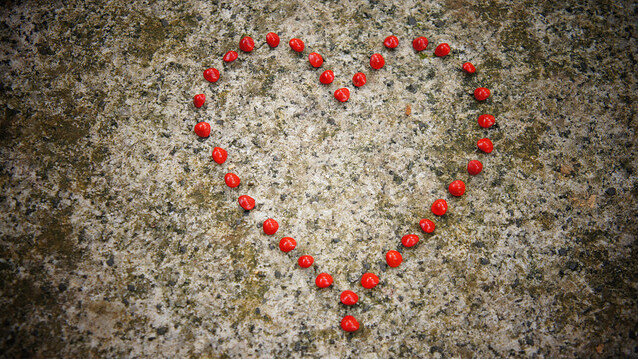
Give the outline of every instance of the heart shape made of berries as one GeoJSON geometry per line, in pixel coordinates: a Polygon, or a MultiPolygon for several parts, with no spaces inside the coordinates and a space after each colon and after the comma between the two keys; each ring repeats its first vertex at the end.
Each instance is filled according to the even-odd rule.
{"type": "MultiPolygon", "coordinates": [[[[383,52],[390,55],[401,43],[396,36],[391,35],[386,38],[381,46],[369,58],[369,72],[382,71],[387,64],[383,52]]],[[[419,224],[422,234],[431,235],[436,229],[436,219],[445,215],[448,210],[448,201],[443,198],[435,198],[429,206],[432,216],[420,219],[419,224]]],[[[267,218],[260,226],[265,236],[272,236],[286,231],[275,218],[267,218]]],[[[377,273],[367,272],[361,276],[360,283],[363,290],[371,290],[377,286],[381,280],[377,273]]],[[[397,250],[390,250],[383,254],[388,267],[393,268],[400,267],[403,261],[402,253],[397,250]]],[[[297,241],[291,236],[282,236],[278,243],[279,249],[286,254],[297,250],[297,241]]],[[[447,188],[451,198],[464,196],[466,190],[465,183],[461,180],[453,180],[447,188]]],[[[360,329],[360,322],[352,315],[345,315],[340,324],[342,329],[347,332],[354,332],[360,329]]],[[[315,276],[314,285],[319,288],[330,288],[335,280],[330,273],[322,272],[315,276]]],[[[248,212],[256,210],[256,200],[250,196],[242,193],[237,198],[239,206],[248,212]]],[[[346,306],[355,305],[359,300],[359,296],[354,290],[344,290],[340,296],[340,302],[346,306]]],[[[400,240],[402,248],[411,248],[417,245],[421,239],[417,233],[405,233],[400,240]]],[[[228,150],[215,146],[212,150],[212,160],[219,165],[227,164],[228,150]]],[[[336,78],[333,70],[327,69],[319,75],[316,86],[330,86],[336,78]]],[[[339,87],[334,90],[333,95],[336,103],[349,101],[352,93],[348,87],[339,87]]],[[[203,120],[194,126],[194,133],[201,138],[208,138],[211,133],[211,125],[203,120]]],[[[245,54],[255,51],[255,42],[251,37],[245,36],[239,42],[240,53],[245,54]]],[[[412,40],[411,44],[416,56],[428,48],[428,39],[421,36],[412,40]]],[[[490,114],[478,113],[477,118],[478,125],[483,128],[490,128],[495,124],[496,118],[490,114]]],[[[217,82],[222,75],[218,69],[210,67],[203,72],[203,80],[213,84],[217,82]]],[[[241,178],[233,172],[227,172],[224,176],[224,181],[229,188],[238,188],[242,183],[241,178]]],[[[325,60],[320,53],[312,51],[308,55],[308,62],[312,68],[322,68],[325,60]]],[[[474,177],[482,172],[483,166],[479,160],[473,159],[467,162],[467,174],[474,177]]],[[[300,38],[293,38],[288,41],[291,52],[302,54],[307,49],[305,44],[300,38]]],[[[492,95],[487,87],[477,87],[471,92],[477,102],[483,102],[492,95]]],[[[297,258],[298,268],[305,269],[316,264],[312,255],[302,253],[297,258]]],[[[443,60],[452,50],[447,43],[441,43],[434,49],[434,58],[443,60]]],[[[486,154],[492,152],[494,144],[487,138],[481,138],[476,141],[478,150],[486,154]]],[[[352,84],[356,89],[365,86],[368,80],[364,72],[358,72],[352,75],[352,84]]],[[[272,50],[280,46],[280,37],[272,31],[265,36],[265,42],[272,50]]],[[[462,71],[470,76],[477,70],[471,62],[464,62],[453,70],[462,71]]],[[[207,100],[205,94],[201,93],[193,96],[193,105],[197,108],[203,107],[207,100]]],[[[228,64],[237,60],[240,56],[237,51],[230,50],[223,57],[223,61],[228,64]]],[[[409,105],[405,109],[404,116],[410,116],[412,111],[409,105]]]]}

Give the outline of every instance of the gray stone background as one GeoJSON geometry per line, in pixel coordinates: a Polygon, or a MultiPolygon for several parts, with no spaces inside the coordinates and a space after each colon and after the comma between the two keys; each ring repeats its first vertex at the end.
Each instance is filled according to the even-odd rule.
{"type": "Polygon", "coordinates": [[[637,172],[636,2],[583,2],[361,1],[201,1],[112,1],[86,2],[6,2],[0,10],[0,292],[0,357],[354,357],[625,357],[638,355],[638,262],[636,258],[637,172]],[[432,235],[421,235],[417,221],[432,217],[428,208],[435,198],[448,198],[451,207],[432,235]],[[385,251],[400,248],[400,237],[408,232],[420,234],[419,246],[403,250],[404,264],[394,269],[384,266],[385,251]],[[257,40],[256,50],[227,66],[220,58],[246,34],[257,40]],[[363,324],[358,333],[346,334],[339,327],[340,318],[351,313],[363,324]],[[374,290],[364,290],[357,281],[366,270],[379,274],[382,283],[374,290]],[[466,180],[468,191],[461,199],[450,198],[445,187],[454,179],[466,180]],[[339,292],[354,289],[361,297],[356,307],[346,308],[338,302],[339,292]],[[317,290],[314,276],[325,270],[336,278],[332,289],[317,290]],[[257,209],[244,214],[235,201],[241,193],[257,198],[257,209]],[[476,151],[475,141],[484,135],[494,140],[496,150],[487,156],[476,151]],[[212,123],[211,138],[199,140],[191,130],[198,120],[212,123]],[[298,249],[286,255],[276,248],[280,236],[296,237],[298,249]],[[494,113],[498,126],[484,131],[475,123],[479,113],[494,113]],[[259,227],[270,216],[282,225],[276,236],[263,236],[259,227]],[[214,145],[228,149],[229,161],[220,167],[209,158],[214,145]],[[482,159],[485,172],[470,179],[465,170],[468,159],[482,159]],[[385,55],[387,67],[373,72],[366,63],[374,51],[385,55]],[[490,87],[494,97],[480,104],[470,96],[476,86],[490,87]],[[343,85],[353,90],[347,104],[335,102],[331,92],[343,85]],[[212,66],[221,70],[221,81],[212,85],[203,80],[202,71],[212,66]],[[410,49],[411,39],[423,35],[431,44],[422,55],[410,49]],[[227,170],[241,175],[241,187],[230,190],[222,181],[227,170]],[[349,80],[357,70],[368,73],[368,84],[355,91],[349,80]],[[308,66],[308,52],[319,51],[326,61],[320,70],[308,66]],[[325,69],[334,69],[337,78],[331,86],[319,85],[318,76],[325,69]],[[313,254],[316,264],[305,271],[295,265],[300,254],[313,254]],[[448,41],[453,53],[442,59],[432,56],[435,45],[448,41]],[[263,41],[268,31],[279,32],[283,43],[272,50],[263,41]],[[307,43],[303,54],[292,53],[286,42],[296,36],[307,43]],[[384,48],[381,41],[392,33],[402,42],[394,52],[384,48]],[[463,61],[473,61],[479,70],[471,77],[459,71],[463,61]],[[191,99],[196,92],[208,95],[206,106],[195,110],[191,99]]]}

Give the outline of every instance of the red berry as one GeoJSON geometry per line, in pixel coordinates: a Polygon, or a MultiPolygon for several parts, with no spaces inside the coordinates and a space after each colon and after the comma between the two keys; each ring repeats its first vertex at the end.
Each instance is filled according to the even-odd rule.
{"type": "Polygon", "coordinates": [[[279,227],[279,226],[276,220],[272,219],[268,219],[264,221],[263,225],[263,229],[264,233],[268,235],[272,235],[276,233],[279,227]]]}
{"type": "Polygon", "coordinates": [[[367,82],[365,74],[361,72],[357,72],[353,77],[352,82],[353,80],[353,85],[357,87],[360,87],[366,84],[366,80],[367,82]]]}
{"type": "Polygon", "coordinates": [[[420,226],[422,230],[426,233],[430,233],[434,232],[435,228],[435,223],[432,221],[428,219],[422,219],[419,223],[420,226]]]}
{"type": "Polygon", "coordinates": [[[345,305],[346,305],[350,306],[356,304],[358,300],[358,296],[355,292],[348,290],[346,290],[341,293],[340,298],[341,302],[345,305]]]}
{"type": "Polygon", "coordinates": [[[226,185],[232,188],[238,187],[240,183],[240,179],[236,174],[232,173],[227,173],[224,178],[226,185]]]}
{"type": "Polygon", "coordinates": [[[333,71],[329,70],[325,70],[320,76],[320,82],[323,84],[329,84],[333,82],[335,77],[333,71]]]}
{"type": "Polygon", "coordinates": [[[379,282],[379,277],[372,273],[366,273],[362,276],[361,280],[361,284],[364,288],[369,289],[374,288],[379,282]]]}
{"type": "Polygon", "coordinates": [[[463,71],[467,72],[465,73],[473,74],[476,70],[475,66],[471,63],[469,62],[465,62],[462,66],[463,71]]]}
{"type": "Polygon", "coordinates": [[[467,168],[469,174],[472,175],[477,175],[482,171],[483,167],[482,163],[480,161],[476,160],[472,160],[470,161],[469,162],[467,168]]]}
{"type": "Polygon", "coordinates": [[[419,241],[419,237],[417,235],[413,234],[410,234],[403,236],[401,241],[404,247],[412,247],[416,245],[419,241]]]}
{"type": "Polygon", "coordinates": [[[213,83],[218,81],[220,77],[220,73],[219,72],[216,68],[210,68],[206,70],[205,70],[203,74],[205,79],[208,81],[213,83]]]}
{"type": "Polygon", "coordinates": [[[399,43],[399,41],[397,37],[393,35],[389,36],[384,40],[384,42],[385,47],[392,49],[398,47],[399,43]]]}
{"type": "Polygon", "coordinates": [[[325,273],[321,273],[316,277],[315,284],[320,288],[325,288],[331,286],[333,282],[333,279],[329,274],[325,273]]]}
{"type": "Polygon", "coordinates": [[[268,44],[271,48],[274,48],[278,46],[280,42],[280,38],[279,37],[276,33],[272,32],[269,32],[266,36],[266,40],[268,44]]]}
{"type": "Polygon", "coordinates": [[[255,206],[255,201],[252,197],[245,195],[243,195],[238,198],[238,201],[241,207],[245,210],[252,210],[255,206]]]}
{"type": "Polygon", "coordinates": [[[297,38],[294,38],[289,41],[289,44],[293,51],[300,52],[302,52],[303,51],[305,46],[303,41],[297,38]]]}
{"type": "Polygon", "coordinates": [[[450,47],[447,43],[443,43],[439,45],[438,45],[435,50],[435,55],[439,57],[442,57],[448,55],[450,52],[450,47]]]}
{"type": "Polygon", "coordinates": [[[484,87],[478,87],[480,88],[476,88],[474,92],[474,97],[479,101],[483,101],[487,99],[490,95],[490,90],[484,87]]]}
{"type": "Polygon", "coordinates": [[[307,268],[311,266],[313,264],[314,260],[314,259],[312,256],[308,255],[304,255],[299,258],[298,261],[299,266],[303,268],[307,268]]]}
{"type": "Polygon", "coordinates": [[[238,58],[238,56],[237,52],[233,51],[228,51],[223,57],[223,61],[227,62],[228,63],[234,61],[238,58]]]}
{"type": "Polygon", "coordinates": [[[341,102],[345,102],[349,100],[350,95],[350,91],[346,88],[340,88],[335,91],[334,96],[337,100],[341,102]]]}
{"type": "Polygon", "coordinates": [[[419,52],[425,50],[427,47],[428,46],[428,42],[427,38],[423,37],[418,37],[413,40],[412,45],[414,49],[415,50],[419,52]]]}
{"type": "Polygon", "coordinates": [[[283,237],[280,241],[279,246],[280,250],[284,252],[289,252],[294,249],[295,249],[296,245],[296,242],[294,238],[288,237],[283,237]]]}
{"type": "Polygon", "coordinates": [[[358,330],[360,326],[357,320],[352,316],[348,315],[343,318],[341,322],[341,327],[344,331],[349,332],[354,332],[358,330]]]}
{"type": "Polygon", "coordinates": [[[240,50],[244,51],[245,52],[251,52],[254,48],[255,44],[253,39],[250,37],[246,36],[240,40],[239,45],[240,50]]]}
{"type": "Polygon", "coordinates": [[[458,197],[462,196],[465,192],[465,185],[463,181],[459,180],[455,180],[449,185],[448,189],[451,195],[458,197]]]}
{"type": "Polygon", "coordinates": [[[196,108],[200,108],[204,105],[206,98],[205,94],[198,94],[194,96],[193,101],[194,105],[196,108]]]}
{"type": "Polygon", "coordinates": [[[478,117],[478,125],[484,128],[488,128],[494,125],[495,123],[495,117],[492,115],[487,114],[483,114],[478,117]]]}
{"type": "Polygon", "coordinates": [[[394,268],[395,267],[399,266],[402,262],[402,256],[400,252],[393,250],[391,250],[386,253],[386,261],[388,265],[389,266],[394,268]]]}
{"type": "Polygon", "coordinates": [[[215,147],[212,152],[212,157],[215,162],[219,164],[223,164],[226,161],[227,157],[227,152],[223,149],[219,147],[215,147]]]}
{"type": "Polygon", "coordinates": [[[210,124],[209,124],[205,122],[200,122],[196,124],[194,128],[194,132],[200,137],[205,138],[209,137],[211,128],[210,124]]]}
{"type": "Polygon", "coordinates": [[[375,69],[381,69],[385,64],[385,62],[383,56],[380,54],[376,53],[372,55],[370,59],[370,66],[375,69]]]}
{"type": "Polygon", "coordinates": [[[316,68],[320,67],[323,63],[323,59],[321,55],[317,53],[313,52],[309,54],[308,58],[311,65],[316,68]]]}
{"type": "Polygon", "coordinates": [[[488,138],[478,139],[477,145],[480,150],[486,153],[491,153],[493,150],[493,144],[488,138]]]}
{"type": "Polygon", "coordinates": [[[448,208],[447,203],[445,200],[441,199],[436,199],[438,200],[435,200],[431,207],[431,211],[437,216],[441,216],[445,214],[448,208]]]}

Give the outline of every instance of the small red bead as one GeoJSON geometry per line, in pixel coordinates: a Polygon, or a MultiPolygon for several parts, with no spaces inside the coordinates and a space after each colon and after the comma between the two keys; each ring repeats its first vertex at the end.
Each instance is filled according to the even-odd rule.
{"type": "Polygon", "coordinates": [[[316,68],[320,67],[323,63],[323,59],[321,55],[315,52],[313,52],[309,54],[308,58],[311,65],[316,68]]]}
{"type": "Polygon", "coordinates": [[[435,50],[435,55],[439,57],[442,57],[448,55],[450,52],[450,47],[447,43],[443,43],[439,45],[438,45],[435,50]]]}
{"type": "Polygon", "coordinates": [[[279,246],[280,250],[284,252],[289,252],[296,248],[296,242],[294,238],[288,237],[283,237],[280,241],[279,246]]]}
{"type": "Polygon", "coordinates": [[[478,87],[480,88],[476,88],[474,92],[474,97],[479,101],[483,101],[490,97],[490,90],[484,87],[478,87]]]}
{"type": "Polygon", "coordinates": [[[220,77],[220,75],[219,71],[215,68],[210,68],[206,70],[205,70],[203,74],[204,78],[208,81],[213,83],[218,81],[220,77]]]}
{"type": "Polygon", "coordinates": [[[382,55],[377,53],[376,53],[372,55],[370,59],[370,66],[375,69],[381,69],[385,65],[385,61],[382,55]]]}
{"type": "Polygon", "coordinates": [[[222,148],[218,147],[215,147],[212,152],[212,157],[215,162],[219,164],[223,164],[226,161],[227,157],[227,151],[222,148]]]}
{"type": "Polygon", "coordinates": [[[379,282],[379,277],[372,273],[366,273],[362,276],[361,280],[361,284],[364,288],[369,289],[374,288],[379,282]]]}
{"type": "Polygon", "coordinates": [[[349,100],[350,95],[350,91],[346,88],[340,88],[335,91],[334,96],[337,100],[341,102],[345,102],[349,100]]]}
{"type": "Polygon", "coordinates": [[[237,52],[233,51],[228,51],[223,57],[223,61],[227,62],[228,63],[234,61],[238,58],[238,56],[237,52]]]}
{"type": "Polygon", "coordinates": [[[397,37],[393,35],[390,35],[392,36],[388,36],[384,41],[384,44],[386,48],[393,49],[399,46],[399,41],[397,37]]]}
{"type": "Polygon", "coordinates": [[[326,70],[321,74],[319,79],[322,84],[329,84],[333,82],[335,77],[333,71],[330,70],[326,70]]]}
{"type": "Polygon", "coordinates": [[[455,180],[449,185],[448,189],[451,195],[458,197],[462,196],[465,192],[465,185],[463,181],[459,180],[455,180]]]}
{"type": "Polygon", "coordinates": [[[353,77],[352,81],[354,86],[359,87],[360,87],[366,84],[366,77],[364,73],[360,72],[357,72],[353,77]]]}
{"type": "Polygon", "coordinates": [[[325,273],[320,273],[316,278],[315,283],[317,287],[321,288],[325,288],[331,286],[333,282],[333,279],[329,274],[325,273]]]}
{"type": "Polygon", "coordinates": [[[493,143],[488,138],[478,139],[477,145],[480,150],[486,153],[491,153],[493,150],[493,143]]]}
{"type": "Polygon", "coordinates": [[[211,129],[211,125],[205,122],[200,122],[196,124],[194,128],[194,132],[200,137],[205,138],[209,137],[211,129]]]}
{"type": "Polygon", "coordinates": [[[410,234],[403,236],[401,241],[404,247],[412,247],[416,245],[419,241],[419,237],[417,235],[413,234],[410,234]]]}
{"type": "Polygon", "coordinates": [[[395,268],[393,267],[398,267],[402,262],[402,256],[400,252],[393,250],[391,250],[386,253],[386,261],[388,265],[389,266],[395,268]]]}
{"type": "Polygon", "coordinates": [[[278,46],[280,42],[280,38],[279,37],[276,33],[272,32],[269,32],[266,36],[266,40],[268,44],[271,48],[274,48],[278,46]]]}
{"type": "Polygon", "coordinates": [[[445,214],[448,208],[447,203],[445,200],[441,199],[436,199],[438,200],[435,200],[431,207],[431,211],[437,216],[441,216],[445,214]]]}
{"type": "Polygon", "coordinates": [[[314,262],[314,258],[312,256],[308,255],[303,255],[305,256],[301,256],[298,260],[298,265],[303,268],[307,268],[311,266],[314,262]]]}
{"type": "Polygon", "coordinates": [[[415,50],[419,52],[425,50],[427,47],[428,46],[428,42],[427,38],[423,37],[418,37],[413,40],[412,45],[414,49],[415,50]]]}
{"type": "Polygon", "coordinates": [[[240,40],[239,45],[240,50],[244,51],[245,52],[251,52],[254,48],[255,44],[253,39],[250,37],[246,36],[240,40]]]}
{"type": "Polygon", "coordinates": [[[279,226],[276,220],[272,219],[268,219],[264,221],[263,225],[263,229],[264,233],[268,235],[272,235],[276,233],[279,227],[279,226]]]}
{"type": "Polygon", "coordinates": [[[303,51],[305,46],[303,41],[302,40],[297,38],[294,38],[289,41],[289,44],[292,50],[297,52],[301,52],[303,51]]]}
{"type": "Polygon", "coordinates": [[[475,73],[476,69],[474,65],[473,64],[469,62],[465,62],[462,66],[463,71],[464,71],[467,73],[471,74],[475,73]]]}
{"type": "Polygon", "coordinates": [[[252,197],[245,195],[243,195],[238,198],[238,201],[241,207],[245,210],[252,210],[255,206],[255,201],[252,197]]]}
{"type": "Polygon", "coordinates": [[[428,219],[422,219],[419,223],[420,226],[422,230],[426,233],[430,233],[434,232],[435,228],[435,223],[432,221],[428,219]]]}
{"type": "Polygon", "coordinates": [[[224,178],[226,185],[232,188],[238,187],[240,183],[240,179],[236,174],[232,173],[227,173],[224,178]]]}
{"type": "Polygon", "coordinates": [[[360,326],[357,320],[352,316],[348,315],[343,318],[341,322],[341,327],[344,331],[349,332],[354,332],[358,330],[360,326]]]}
{"type": "Polygon", "coordinates": [[[484,128],[488,128],[494,125],[495,123],[495,118],[493,115],[487,114],[483,114],[478,117],[478,125],[484,128]]]}
{"type": "Polygon", "coordinates": [[[355,292],[348,290],[346,290],[341,293],[340,297],[340,301],[345,305],[351,306],[352,305],[356,304],[358,300],[358,296],[355,292]]]}
{"type": "Polygon", "coordinates": [[[206,98],[205,94],[198,94],[194,96],[193,101],[194,105],[196,108],[200,108],[204,105],[206,98]]]}
{"type": "Polygon", "coordinates": [[[476,160],[472,160],[470,161],[469,162],[467,168],[469,174],[472,175],[477,175],[482,171],[483,167],[482,163],[480,161],[476,160]]]}

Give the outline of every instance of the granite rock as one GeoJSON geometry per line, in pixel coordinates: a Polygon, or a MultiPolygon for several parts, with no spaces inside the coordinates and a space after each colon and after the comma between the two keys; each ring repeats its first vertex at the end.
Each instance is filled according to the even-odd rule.
{"type": "Polygon", "coordinates": [[[0,296],[0,351],[8,357],[301,357],[625,357],[638,355],[637,164],[636,6],[635,2],[451,1],[436,2],[372,1],[331,2],[271,1],[117,1],[9,2],[0,9],[0,296]],[[227,65],[220,59],[247,34],[255,39],[256,49],[227,65]],[[363,290],[358,281],[365,271],[377,271],[382,281],[374,290],[363,290]],[[355,315],[362,325],[358,333],[346,334],[338,326],[343,315],[355,315]],[[434,218],[428,208],[436,198],[446,198],[451,206],[445,217],[434,218]],[[399,248],[405,260],[398,269],[384,266],[385,251],[399,248]],[[468,190],[462,198],[451,198],[445,188],[454,179],[465,180],[468,190]],[[340,290],[356,290],[361,302],[349,309],[338,303],[340,290]],[[333,288],[317,291],[313,277],[325,270],[334,276],[333,288]],[[277,218],[281,227],[276,236],[265,236],[259,228],[266,218],[277,218]],[[285,255],[276,246],[281,236],[295,237],[298,248],[285,255]],[[212,162],[211,151],[216,145],[228,149],[229,160],[221,166],[212,162]],[[245,213],[236,203],[240,193],[256,198],[257,208],[245,213]],[[199,140],[192,129],[199,120],[211,123],[211,137],[199,140]],[[488,155],[476,151],[477,138],[491,137],[496,150],[488,155]],[[464,170],[469,159],[481,159],[485,169],[473,178],[464,170]],[[497,118],[495,127],[481,130],[475,118],[489,112],[497,118]],[[472,98],[473,88],[490,87],[493,96],[481,104],[472,98]],[[432,236],[419,231],[420,218],[436,219],[437,229],[432,236]],[[235,190],[223,185],[225,172],[238,173],[243,183],[235,190]],[[387,66],[376,72],[367,63],[375,51],[384,55],[387,66]],[[201,75],[208,66],[220,69],[222,79],[211,85],[201,75]],[[416,36],[428,37],[428,50],[416,54],[409,45],[416,36]],[[333,69],[337,78],[331,86],[320,85],[317,78],[324,69],[333,69]],[[349,86],[352,99],[344,104],[334,101],[333,90],[349,86]],[[400,238],[410,232],[422,238],[415,248],[401,248],[400,238]],[[357,70],[368,74],[368,84],[355,90],[350,79],[357,70]],[[324,55],[323,68],[313,69],[306,59],[311,50],[324,55]],[[432,55],[436,44],[449,42],[453,53],[442,59],[432,55]],[[295,263],[301,253],[315,256],[315,266],[302,270],[295,263]],[[291,37],[304,39],[306,51],[294,54],[286,44],[291,37]],[[268,48],[264,35],[275,30],[282,40],[278,48],[268,48]],[[397,50],[384,49],[382,40],[392,33],[401,40],[397,50]],[[463,62],[472,61],[479,70],[472,76],[459,70],[463,62]],[[208,102],[200,109],[193,108],[192,97],[204,92],[208,102]]]}

